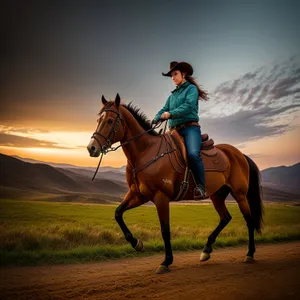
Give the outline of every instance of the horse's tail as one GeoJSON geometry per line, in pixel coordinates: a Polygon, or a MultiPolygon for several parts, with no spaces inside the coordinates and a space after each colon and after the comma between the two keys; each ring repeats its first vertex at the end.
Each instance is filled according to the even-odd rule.
{"type": "Polygon", "coordinates": [[[263,224],[263,217],[264,209],[262,199],[261,175],[257,166],[252,159],[245,155],[244,155],[247,161],[250,168],[249,181],[249,185],[247,195],[247,199],[250,207],[251,213],[255,228],[257,232],[257,233],[261,233],[261,231],[263,224]]]}

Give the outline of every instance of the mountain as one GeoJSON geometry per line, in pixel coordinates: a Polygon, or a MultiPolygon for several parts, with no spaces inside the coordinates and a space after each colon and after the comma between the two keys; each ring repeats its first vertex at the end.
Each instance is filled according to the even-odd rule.
{"type": "MultiPolygon", "coordinates": [[[[0,178],[1,198],[27,198],[38,199],[45,198],[57,201],[75,201],[100,202],[105,203],[113,201],[120,201],[128,189],[125,174],[121,168],[108,168],[97,174],[94,181],[91,181],[96,168],[81,167],[65,164],[52,164],[57,166],[56,167],[33,160],[25,159],[32,162],[26,162],[17,158],[0,154],[1,177],[0,178]]],[[[282,202],[300,199],[300,191],[299,187],[300,177],[300,163],[288,167],[282,166],[269,168],[261,171],[263,191],[263,200],[278,201],[282,202]]],[[[233,198],[229,195],[228,200],[233,198]]]]}
{"type": "Polygon", "coordinates": [[[300,193],[294,192],[288,192],[270,187],[264,185],[262,188],[262,197],[264,201],[283,202],[299,201],[300,199],[300,193]]]}
{"type": "MultiPolygon", "coordinates": [[[[45,162],[28,158],[23,158],[15,155],[11,157],[13,157],[22,161],[31,163],[36,164],[46,164],[56,168],[57,168],[78,169],[95,171],[96,169],[96,167],[84,167],[68,164],[61,163],[45,162]]],[[[124,173],[125,175],[126,170],[126,166],[123,166],[119,168],[109,167],[111,166],[107,166],[103,167],[100,167],[98,171],[99,172],[105,172],[110,171],[124,173]]],[[[98,160],[95,160],[95,165],[97,165],[98,160]]]]}
{"type": "MultiPolygon", "coordinates": [[[[117,171],[101,171],[103,172],[98,172],[96,176],[97,179],[105,179],[115,181],[126,182],[126,178],[125,173],[117,171]]],[[[91,180],[93,178],[95,171],[94,169],[92,170],[81,168],[83,169],[77,168],[56,168],[59,170],[63,173],[67,175],[70,174],[78,174],[87,177],[91,180]]]]}
{"type": "Polygon", "coordinates": [[[270,188],[273,188],[287,192],[293,193],[300,194],[300,163],[290,166],[285,166],[273,167],[265,169],[261,171],[262,180],[262,184],[270,188]]]}
{"type": "Polygon", "coordinates": [[[125,183],[120,181],[113,181],[106,178],[97,178],[93,181],[88,177],[78,173],[67,170],[62,171],[46,164],[25,162],[10,156],[0,154],[0,159],[1,171],[0,175],[1,197],[28,197],[32,195],[37,195],[41,196],[47,194],[52,196],[70,199],[74,196],[75,200],[81,196],[86,198],[88,193],[93,199],[100,199],[103,195],[104,197],[120,201],[120,197],[125,195],[128,189],[125,183]]]}

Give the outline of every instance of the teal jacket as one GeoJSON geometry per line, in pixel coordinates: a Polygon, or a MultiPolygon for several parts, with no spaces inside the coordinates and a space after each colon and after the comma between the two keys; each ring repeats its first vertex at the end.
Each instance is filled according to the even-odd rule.
{"type": "Polygon", "coordinates": [[[165,112],[169,112],[171,115],[169,121],[169,127],[173,127],[191,121],[199,121],[198,110],[198,100],[199,94],[198,90],[195,85],[187,81],[179,86],[177,86],[175,90],[173,90],[171,94],[168,98],[163,108],[155,115],[154,120],[159,120],[160,116],[165,112]]]}

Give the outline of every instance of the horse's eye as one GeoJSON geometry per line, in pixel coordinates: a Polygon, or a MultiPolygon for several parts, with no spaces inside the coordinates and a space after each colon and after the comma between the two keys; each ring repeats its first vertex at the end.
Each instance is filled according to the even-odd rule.
{"type": "Polygon", "coordinates": [[[107,124],[112,124],[113,122],[112,118],[111,120],[110,118],[107,122],[109,123],[107,124]]]}

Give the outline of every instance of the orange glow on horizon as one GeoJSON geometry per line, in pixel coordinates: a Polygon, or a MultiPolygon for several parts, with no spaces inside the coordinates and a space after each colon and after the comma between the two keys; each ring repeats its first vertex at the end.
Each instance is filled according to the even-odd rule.
{"type": "MultiPolygon", "coordinates": [[[[85,143],[88,144],[90,137],[90,133],[82,132],[77,133],[73,132],[53,132],[41,133],[37,132],[30,134],[22,134],[22,136],[53,143],[62,146],[69,147],[70,149],[57,148],[53,147],[18,147],[0,146],[0,153],[8,155],[16,155],[23,158],[28,158],[50,163],[50,162],[76,165],[77,166],[96,167],[99,159],[90,157],[85,146],[78,147],[78,145],[85,143]]],[[[300,162],[300,125],[293,130],[276,137],[273,136],[247,142],[243,145],[234,145],[240,150],[251,157],[261,170],[266,168],[284,165],[288,166],[300,162]]],[[[111,152],[104,156],[101,165],[104,166],[121,167],[127,164],[127,160],[121,148],[115,152],[111,152]]]]}
{"type": "MultiPolygon", "coordinates": [[[[82,148],[82,149],[69,150],[48,148],[28,148],[6,147],[0,146],[0,153],[12,156],[15,155],[24,158],[28,158],[42,161],[46,163],[55,163],[70,164],[78,166],[87,167],[96,167],[100,158],[94,158],[90,157],[87,150],[82,148]]],[[[127,160],[121,149],[114,152],[108,154],[104,156],[102,161],[101,166],[121,167],[127,164],[127,160]]]]}

